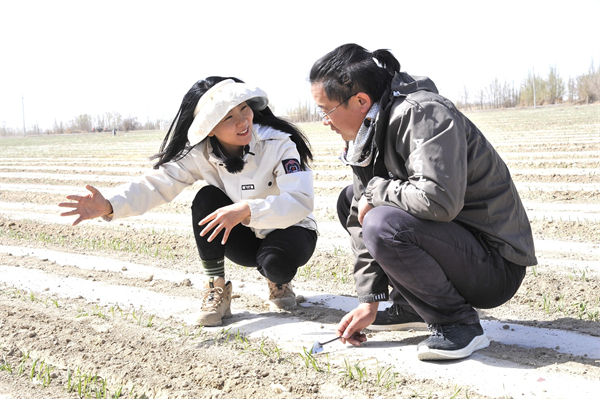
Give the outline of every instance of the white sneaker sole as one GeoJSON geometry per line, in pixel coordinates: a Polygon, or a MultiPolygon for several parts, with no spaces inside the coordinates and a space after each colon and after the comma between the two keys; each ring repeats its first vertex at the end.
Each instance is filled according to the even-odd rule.
{"type": "Polygon", "coordinates": [[[472,340],[468,346],[459,350],[445,350],[431,349],[426,346],[418,347],[418,360],[452,360],[465,358],[469,356],[475,351],[486,348],[491,344],[485,333],[483,335],[477,336],[472,340]]]}

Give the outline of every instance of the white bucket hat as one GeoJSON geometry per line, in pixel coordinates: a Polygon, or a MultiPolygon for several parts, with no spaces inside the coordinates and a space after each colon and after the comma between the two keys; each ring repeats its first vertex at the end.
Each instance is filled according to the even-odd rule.
{"type": "Polygon", "coordinates": [[[268,103],[268,98],[266,93],[258,87],[252,87],[242,83],[238,83],[231,79],[227,79],[218,83],[209,89],[199,100],[194,111],[194,119],[188,131],[188,139],[191,146],[195,145],[204,140],[219,122],[226,116],[229,111],[243,102],[247,102],[253,110],[258,111],[265,109],[268,103]]]}

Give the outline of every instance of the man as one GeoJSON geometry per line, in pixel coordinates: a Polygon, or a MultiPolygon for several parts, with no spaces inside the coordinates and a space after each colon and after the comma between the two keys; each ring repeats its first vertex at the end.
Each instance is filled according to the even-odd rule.
{"type": "Polygon", "coordinates": [[[341,157],[343,163],[352,167],[354,184],[341,192],[338,202],[340,221],[350,234],[356,259],[354,271],[359,306],[342,319],[336,331],[342,342],[358,345],[367,340],[361,329],[400,330],[426,324],[432,335],[417,346],[418,358],[422,360],[460,359],[490,345],[475,309],[497,307],[513,297],[525,276],[526,266],[537,264],[530,224],[507,167],[496,151],[474,124],[458,111],[450,101],[439,95],[431,79],[401,73],[399,61],[387,50],[368,51],[354,43],[338,47],[314,63],[310,73],[311,93],[322,113],[323,123],[342,136],[347,145],[341,157]],[[393,306],[378,313],[379,301],[393,300],[393,306]]]}

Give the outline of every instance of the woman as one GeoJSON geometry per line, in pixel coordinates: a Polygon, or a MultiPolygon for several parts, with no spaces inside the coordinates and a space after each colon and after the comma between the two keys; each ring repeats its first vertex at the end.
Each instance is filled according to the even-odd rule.
{"type": "Polygon", "coordinates": [[[230,308],[232,289],[231,282],[225,280],[224,257],[242,266],[255,267],[268,280],[270,309],[296,306],[296,299],[290,283],[299,268],[308,261],[315,249],[317,237],[316,223],[311,213],[314,205],[312,174],[307,165],[312,155],[306,138],[295,126],[274,116],[267,106],[267,94],[259,88],[249,86],[236,78],[209,77],[194,84],[184,97],[176,117],[162,143],[153,171],[117,188],[115,193],[106,199],[92,186],[85,186],[92,193],[87,196],[70,195],[66,198],[75,202],[59,203],[60,207],[76,208],[60,215],[79,215],[73,226],[84,220],[101,217],[108,221],[141,214],[176,197],[183,189],[199,180],[207,183],[199,190],[192,204],[193,229],[204,272],[207,277],[200,312],[196,321],[197,325],[211,326],[222,325],[222,319],[231,316],[230,308]]]}

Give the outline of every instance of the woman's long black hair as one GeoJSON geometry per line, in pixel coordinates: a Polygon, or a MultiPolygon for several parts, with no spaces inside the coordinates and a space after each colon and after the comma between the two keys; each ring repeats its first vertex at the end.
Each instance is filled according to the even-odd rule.
{"type": "MultiPolygon", "coordinates": [[[[245,83],[241,80],[234,77],[225,77],[211,76],[194,84],[186,94],[183,99],[175,118],[162,142],[159,152],[150,159],[159,159],[154,165],[154,169],[158,169],[158,167],[173,160],[178,160],[184,157],[193,147],[189,145],[187,135],[194,118],[193,114],[200,97],[216,84],[226,79],[231,79],[239,83],[245,83]]],[[[291,135],[291,139],[295,144],[300,155],[300,161],[302,170],[306,170],[309,162],[313,160],[313,157],[308,140],[304,134],[293,124],[275,116],[267,106],[263,111],[254,111],[253,123],[269,126],[278,130],[282,131],[291,135]]]]}

